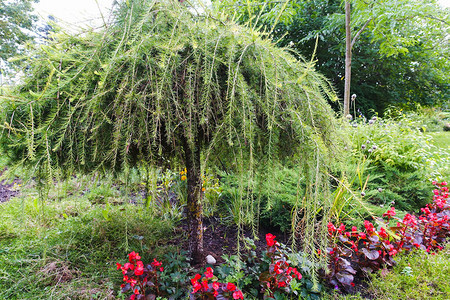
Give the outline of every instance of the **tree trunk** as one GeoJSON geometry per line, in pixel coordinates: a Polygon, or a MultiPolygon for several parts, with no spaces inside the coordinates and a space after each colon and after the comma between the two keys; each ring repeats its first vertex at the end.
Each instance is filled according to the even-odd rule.
{"type": "Polygon", "coordinates": [[[346,41],[345,64],[345,76],[344,99],[344,116],[347,116],[349,114],[350,98],[351,65],[352,53],[351,30],[350,24],[351,20],[350,13],[351,15],[350,0],[346,0],[345,5],[345,19],[346,41]]]}
{"type": "Polygon", "coordinates": [[[185,143],[184,152],[185,150],[185,161],[187,173],[187,218],[189,229],[189,251],[194,263],[200,263],[203,259],[203,232],[202,213],[201,190],[202,187],[200,161],[200,153],[198,145],[194,150],[190,149],[188,143],[185,143]]]}

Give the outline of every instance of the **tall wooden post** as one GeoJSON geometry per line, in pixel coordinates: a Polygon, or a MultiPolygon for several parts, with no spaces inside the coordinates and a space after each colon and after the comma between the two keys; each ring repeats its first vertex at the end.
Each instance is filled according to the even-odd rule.
{"type": "Polygon", "coordinates": [[[351,13],[350,0],[345,0],[345,21],[346,41],[345,64],[345,76],[344,99],[344,116],[347,116],[349,114],[350,98],[351,66],[352,52],[351,29],[350,25],[351,19],[351,13]]]}

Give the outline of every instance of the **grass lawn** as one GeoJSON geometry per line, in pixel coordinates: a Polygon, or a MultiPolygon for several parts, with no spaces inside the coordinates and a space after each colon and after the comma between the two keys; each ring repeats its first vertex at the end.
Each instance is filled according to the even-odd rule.
{"type": "Polygon", "coordinates": [[[116,270],[116,262],[123,263],[127,258],[127,253],[133,250],[138,251],[146,261],[151,261],[155,257],[162,258],[166,251],[177,251],[176,247],[167,245],[168,238],[174,238],[173,230],[177,219],[149,213],[139,205],[125,203],[113,205],[108,204],[114,198],[116,202],[122,199],[118,192],[108,199],[93,200],[92,193],[85,190],[76,179],[58,185],[50,192],[48,201],[42,202],[38,199],[35,189],[26,187],[21,191],[21,196],[0,204],[0,299],[115,299],[121,282],[121,273],[116,270]]]}
{"type": "Polygon", "coordinates": [[[429,134],[433,137],[433,144],[438,147],[449,150],[450,148],[450,131],[446,131],[448,132],[433,132],[429,134]]]}

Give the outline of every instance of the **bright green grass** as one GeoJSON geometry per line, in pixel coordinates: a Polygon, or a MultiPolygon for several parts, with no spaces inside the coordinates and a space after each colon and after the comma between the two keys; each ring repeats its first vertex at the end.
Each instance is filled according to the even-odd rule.
{"type": "Polygon", "coordinates": [[[37,195],[34,189],[25,189],[20,196],[0,205],[0,299],[115,299],[120,283],[120,273],[116,269],[116,262],[124,263],[127,258],[127,253],[134,250],[140,253],[145,261],[150,261],[155,257],[161,257],[163,253],[175,249],[166,245],[167,239],[172,238],[176,218],[154,215],[147,209],[137,205],[129,204],[112,205],[106,204],[96,204],[80,194],[83,188],[74,180],[64,185],[62,191],[53,190],[50,194],[51,198],[43,203],[37,199],[37,195]]]}
{"type": "Polygon", "coordinates": [[[450,175],[450,132],[434,132],[429,134],[432,136],[431,144],[435,147],[430,149],[430,155],[427,165],[431,172],[431,179],[441,181],[449,181],[450,175]]]}
{"type": "Polygon", "coordinates": [[[375,295],[377,299],[435,299],[450,300],[450,245],[447,245],[446,249],[435,255],[431,255],[421,251],[404,256],[398,259],[398,264],[384,277],[379,274],[373,277],[372,282],[371,290],[375,295]]]}
{"type": "Polygon", "coordinates": [[[432,141],[435,146],[445,149],[450,150],[450,132],[449,131],[445,132],[434,132],[429,134],[432,135],[433,139],[432,141]]]}

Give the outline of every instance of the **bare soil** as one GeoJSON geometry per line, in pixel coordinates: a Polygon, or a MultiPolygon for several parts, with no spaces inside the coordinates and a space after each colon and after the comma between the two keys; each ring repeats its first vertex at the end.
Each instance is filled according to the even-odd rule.
{"type": "Polygon", "coordinates": [[[19,193],[20,192],[14,189],[13,190],[14,184],[19,184],[21,181],[18,179],[13,179],[15,180],[9,183],[5,180],[1,181],[0,184],[0,203],[6,202],[10,200],[10,198],[17,196],[19,193]]]}

